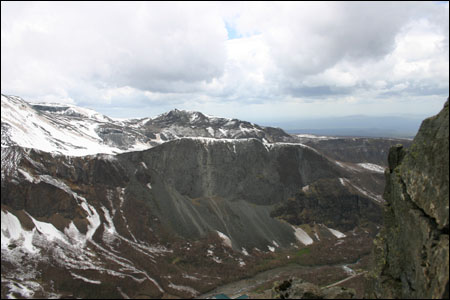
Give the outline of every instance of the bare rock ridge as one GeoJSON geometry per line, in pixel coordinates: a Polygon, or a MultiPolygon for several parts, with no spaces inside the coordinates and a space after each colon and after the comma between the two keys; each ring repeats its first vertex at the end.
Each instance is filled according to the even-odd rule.
{"type": "Polygon", "coordinates": [[[389,149],[389,169],[385,170],[386,184],[384,196],[387,202],[384,211],[385,226],[375,241],[375,264],[372,285],[368,296],[378,298],[449,298],[449,105],[448,98],[440,114],[424,120],[409,150],[405,150],[401,145],[389,149]]]}

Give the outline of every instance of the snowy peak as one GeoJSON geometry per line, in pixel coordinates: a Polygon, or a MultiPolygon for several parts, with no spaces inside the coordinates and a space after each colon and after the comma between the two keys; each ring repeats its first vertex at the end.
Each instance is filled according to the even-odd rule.
{"type": "Polygon", "coordinates": [[[256,138],[262,141],[275,142],[282,142],[291,141],[292,137],[279,128],[264,127],[245,121],[234,119],[224,118],[206,115],[200,112],[174,109],[174,110],[156,117],[145,123],[146,128],[151,128],[155,130],[160,129],[162,134],[168,138],[191,137],[204,137],[222,139],[229,139],[256,138]]]}
{"type": "Polygon", "coordinates": [[[129,150],[150,148],[138,135],[133,142],[126,145],[110,140],[103,132],[108,129],[120,128],[120,125],[108,118],[91,110],[66,105],[44,104],[31,105],[19,97],[1,95],[1,121],[2,147],[7,147],[15,145],[27,148],[32,148],[53,153],[75,156],[80,156],[100,153],[113,154],[120,153],[129,150]]]}
{"type": "Polygon", "coordinates": [[[152,119],[153,122],[160,124],[165,124],[169,125],[174,124],[182,124],[186,125],[191,124],[201,124],[205,122],[209,122],[209,118],[201,112],[174,109],[166,113],[160,115],[152,119]]]}
{"type": "Polygon", "coordinates": [[[256,138],[263,142],[290,142],[292,137],[279,128],[262,127],[252,123],[239,120],[209,116],[200,112],[180,110],[176,109],[153,118],[132,119],[119,121],[108,117],[89,109],[66,104],[44,103],[28,103],[19,97],[2,95],[1,100],[2,110],[1,114],[2,122],[2,147],[17,145],[22,147],[38,149],[42,151],[73,156],[81,156],[101,153],[114,154],[130,151],[144,150],[168,141],[181,138],[193,138],[236,139],[256,138]]]}

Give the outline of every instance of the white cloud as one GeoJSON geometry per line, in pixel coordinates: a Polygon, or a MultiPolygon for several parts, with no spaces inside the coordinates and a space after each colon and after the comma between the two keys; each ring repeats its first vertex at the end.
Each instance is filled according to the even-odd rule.
{"type": "Polygon", "coordinates": [[[202,110],[209,113],[247,118],[269,119],[320,114],[326,104],[330,109],[321,114],[342,115],[352,113],[379,112],[395,110],[402,114],[401,103],[410,102],[409,109],[424,114],[434,112],[448,94],[449,69],[448,54],[448,4],[428,2],[243,2],[236,3],[94,2],[85,3],[67,2],[2,2],[1,69],[2,92],[18,95],[36,101],[60,100],[88,106],[108,113],[144,116],[175,107],[202,110]],[[237,38],[228,41],[227,27],[232,27],[237,38]]]}
{"type": "MultiPolygon", "coordinates": [[[[203,6],[168,3],[29,3],[2,3],[2,79],[9,88],[21,90],[31,82],[38,82],[37,86],[57,85],[67,89],[75,88],[79,82],[88,82],[95,86],[112,88],[128,86],[144,90],[161,90],[165,91],[189,89],[190,85],[222,75],[225,59],[225,43],[227,35],[222,19],[203,6]]],[[[42,89],[41,94],[50,92],[42,89]]]]}

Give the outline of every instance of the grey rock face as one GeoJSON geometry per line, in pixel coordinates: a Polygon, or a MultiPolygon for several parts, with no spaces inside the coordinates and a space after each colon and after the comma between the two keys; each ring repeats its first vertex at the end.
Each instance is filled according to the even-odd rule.
{"type": "Polygon", "coordinates": [[[404,150],[399,145],[391,149],[389,157],[389,170],[385,173],[387,183],[384,196],[387,201],[385,209],[385,227],[375,241],[375,266],[373,274],[374,278],[371,297],[384,298],[448,298],[449,270],[449,238],[448,234],[449,194],[449,110],[447,101],[443,109],[438,115],[424,121],[409,151],[404,150]]]}
{"type": "MultiPolygon", "coordinates": [[[[146,196],[155,207],[154,213],[177,233],[189,238],[198,238],[209,231],[218,230],[229,236],[237,249],[257,247],[264,248],[275,239],[280,245],[288,245],[295,241],[291,228],[284,223],[270,217],[270,212],[275,204],[283,201],[294,194],[298,189],[321,178],[330,178],[338,176],[340,170],[331,162],[312,150],[299,145],[280,145],[269,148],[257,140],[227,141],[209,141],[190,139],[183,139],[163,144],[148,151],[123,154],[117,156],[130,174],[140,162],[144,162],[149,169],[136,171],[140,178],[149,178],[152,186],[151,196],[146,196]]],[[[145,187],[145,180],[141,180],[141,185],[145,187]]]]}
{"type": "Polygon", "coordinates": [[[292,224],[305,224],[322,223],[329,227],[338,229],[345,232],[359,226],[363,223],[371,222],[375,224],[379,224],[382,217],[382,211],[380,205],[373,200],[362,194],[357,190],[348,182],[341,183],[339,179],[336,178],[332,179],[321,179],[313,183],[304,191],[300,191],[293,197],[282,203],[272,212],[272,216],[281,218],[292,224]]]}
{"type": "Polygon", "coordinates": [[[5,168],[5,178],[2,182],[2,203],[18,210],[24,209],[36,217],[51,217],[58,213],[67,221],[84,217],[77,208],[77,199],[73,197],[69,187],[88,198],[100,210],[101,206],[112,206],[104,200],[110,190],[124,189],[128,205],[132,209],[134,203],[144,203],[148,214],[161,221],[165,229],[185,239],[197,239],[217,230],[229,236],[235,249],[259,247],[264,249],[274,241],[284,247],[296,241],[291,227],[283,222],[269,217],[274,205],[292,196],[303,186],[323,178],[340,177],[343,171],[332,162],[313,150],[301,145],[278,145],[270,147],[257,140],[215,141],[191,139],[179,139],[145,151],[125,153],[114,156],[98,156],[75,157],[55,156],[42,152],[14,147],[5,152],[5,160],[15,160],[20,165],[11,167],[11,175],[5,168]],[[29,180],[19,169],[24,170],[36,179],[29,180]],[[61,188],[61,184],[54,184],[56,180],[65,184],[68,188],[61,188]]]}

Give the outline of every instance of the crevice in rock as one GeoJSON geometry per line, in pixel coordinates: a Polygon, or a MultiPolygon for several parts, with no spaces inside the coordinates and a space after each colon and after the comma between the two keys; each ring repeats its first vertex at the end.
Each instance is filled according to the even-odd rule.
{"type": "Polygon", "coordinates": [[[405,201],[410,208],[411,210],[415,210],[418,211],[421,215],[423,217],[427,220],[430,227],[430,230],[433,234],[433,238],[437,240],[440,235],[444,234],[448,235],[448,227],[445,227],[439,230],[439,226],[435,218],[429,215],[419,206],[413,201],[407,191],[406,183],[404,182],[402,177],[400,176],[399,175],[399,180],[402,186],[402,192],[405,196],[405,201]]]}

